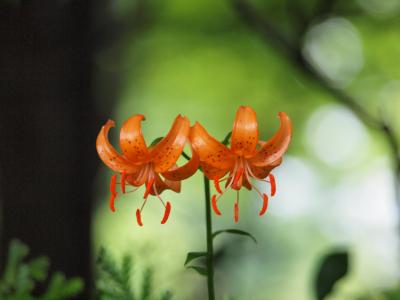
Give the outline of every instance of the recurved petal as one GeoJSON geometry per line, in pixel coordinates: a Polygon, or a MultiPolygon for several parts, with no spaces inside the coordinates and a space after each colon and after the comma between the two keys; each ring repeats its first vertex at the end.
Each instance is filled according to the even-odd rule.
{"type": "Polygon", "coordinates": [[[259,166],[266,166],[271,164],[281,158],[287,149],[291,139],[292,127],[291,121],[285,112],[279,112],[280,123],[280,127],[273,137],[264,144],[262,146],[255,156],[250,159],[249,160],[252,165],[259,166]]]}
{"type": "Polygon", "coordinates": [[[197,121],[194,126],[191,128],[189,137],[191,142],[192,147],[199,156],[201,162],[206,164],[211,167],[222,170],[226,170],[232,167],[234,160],[234,156],[228,148],[224,145],[208,134],[208,132],[197,121]]]}
{"type": "Polygon", "coordinates": [[[252,173],[253,176],[257,179],[263,179],[267,177],[272,170],[273,169],[281,164],[282,160],[282,158],[279,158],[279,159],[269,165],[263,167],[261,166],[250,165],[250,169],[252,173]]]}
{"type": "Polygon", "coordinates": [[[208,179],[213,180],[216,178],[221,178],[227,174],[229,170],[230,169],[221,169],[215,168],[207,164],[208,163],[201,162],[200,165],[202,169],[204,174],[208,179]]]}
{"type": "Polygon", "coordinates": [[[182,152],[188,137],[190,129],[190,123],[188,119],[180,115],[176,117],[176,118],[168,134],[157,144],[151,150],[150,155],[154,165],[154,170],[158,173],[162,173],[167,171],[175,164],[182,152]]]}
{"type": "Polygon", "coordinates": [[[142,134],[141,123],[145,118],[143,115],[139,114],[131,117],[122,125],[120,132],[120,147],[123,153],[130,161],[137,162],[144,161],[148,156],[148,152],[144,138],[142,134]]]}
{"type": "Polygon", "coordinates": [[[108,120],[106,124],[102,127],[98,135],[96,142],[96,147],[98,154],[101,159],[108,167],[117,172],[125,172],[129,174],[137,172],[140,166],[134,164],[126,159],[116,151],[114,147],[110,143],[108,139],[108,135],[109,129],[115,125],[114,121],[108,120]]]}
{"type": "Polygon", "coordinates": [[[199,164],[199,158],[196,152],[192,151],[192,156],[190,160],[184,165],[178,168],[169,171],[164,173],[162,173],[163,177],[164,177],[170,180],[177,181],[183,180],[190,177],[191,176],[198,170],[199,164]]]}
{"type": "Polygon", "coordinates": [[[232,132],[231,141],[231,147],[232,151],[238,155],[242,155],[246,157],[254,155],[258,141],[258,124],[256,114],[254,110],[250,107],[246,106],[240,106],[236,114],[232,132]]]}
{"type": "Polygon", "coordinates": [[[135,186],[137,187],[142,185],[146,183],[147,176],[147,172],[146,175],[144,169],[139,169],[141,170],[137,172],[132,174],[127,175],[125,179],[127,183],[133,186],[135,186]]]}
{"type": "MultiPolygon", "coordinates": [[[[163,180],[157,173],[155,176],[155,180],[154,184],[158,194],[160,194],[165,190],[169,189],[175,192],[179,193],[181,189],[181,182],[179,181],[173,181],[166,179],[163,180]]],[[[151,189],[149,194],[156,195],[154,189],[151,189]]]]}

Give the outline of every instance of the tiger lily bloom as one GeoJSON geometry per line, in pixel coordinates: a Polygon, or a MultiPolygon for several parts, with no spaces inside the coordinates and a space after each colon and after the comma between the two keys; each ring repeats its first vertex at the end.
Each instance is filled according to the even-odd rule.
{"type": "Polygon", "coordinates": [[[273,137],[267,141],[259,141],[259,137],[258,124],[255,111],[251,107],[245,106],[240,106],[237,112],[232,131],[230,149],[226,146],[208,134],[208,132],[197,121],[191,129],[190,136],[192,147],[199,157],[202,170],[207,178],[214,181],[214,185],[218,195],[213,195],[211,200],[212,208],[217,215],[222,215],[217,206],[217,201],[229,188],[237,191],[236,201],[234,207],[234,219],[237,223],[239,215],[239,191],[243,186],[249,190],[254,189],[261,198],[263,203],[259,215],[263,215],[266,211],[268,206],[268,198],[267,194],[261,192],[251,181],[251,179],[268,182],[270,185],[270,196],[274,196],[276,189],[275,179],[270,171],[281,164],[283,155],[287,149],[291,139],[292,124],[286,113],[280,112],[278,115],[280,119],[280,127],[273,137]],[[225,189],[221,190],[220,183],[225,181],[225,189]]]}
{"type": "Polygon", "coordinates": [[[190,130],[190,121],[185,117],[177,116],[170,130],[167,135],[154,145],[147,147],[141,129],[141,122],[146,119],[143,115],[139,114],[131,117],[123,124],[120,130],[119,142],[122,153],[120,154],[110,143],[108,139],[108,133],[110,129],[115,126],[114,121],[110,120],[102,127],[98,135],[96,143],[97,152],[104,164],[117,173],[111,177],[110,188],[111,195],[109,203],[111,211],[115,212],[115,200],[117,196],[116,185],[120,184],[122,193],[127,193],[126,186],[132,186],[136,188],[130,192],[136,191],[140,186],[145,185],[144,200],[141,208],[136,210],[136,216],[138,224],[142,226],[141,214],[145,206],[149,194],[156,196],[165,208],[164,216],[161,222],[163,224],[167,221],[171,208],[170,203],[164,201],[160,195],[164,190],[169,189],[175,192],[180,192],[181,185],[180,181],[189,177],[197,171],[199,162],[197,155],[193,154],[191,159],[184,165],[178,168],[176,163],[182,153],[184,146],[188,141],[188,137],[190,130]],[[117,182],[117,177],[120,173],[120,182],[117,182]]]}

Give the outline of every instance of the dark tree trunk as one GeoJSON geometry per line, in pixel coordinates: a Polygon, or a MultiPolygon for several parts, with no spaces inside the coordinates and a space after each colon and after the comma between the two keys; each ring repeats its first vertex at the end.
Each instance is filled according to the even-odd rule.
{"type": "MultiPolygon", "coordinates": [[[[8,242],[15,237],[28,244],[33,255],[45,254],[50,257],[52,270],[61,270],[68,276],[81,276],[89,286],[91,281],[90,260],[90,225],[93,179],[98,161],[95,150],[95,139],[99,122],[96,115],[92,93],[92,48],[90,36],[91,21],[89,0],[58,0],[34,1],[30,4],[19,4],[10,0],[0,3],[0,178],[0,196],[2,212],[0,260],[3,264],[8,242]]],[[[80,299],[89,299],[87,289],[80,299]]]]}

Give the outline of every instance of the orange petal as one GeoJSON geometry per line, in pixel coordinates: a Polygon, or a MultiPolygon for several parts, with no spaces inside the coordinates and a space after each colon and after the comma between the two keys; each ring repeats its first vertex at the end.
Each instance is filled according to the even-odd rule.
{"type": "Polygon", "coordinates": [[[202,169],[204,174],[208,179],[213,180],[217,177],[220,178],[221,178],[230,170],[228,169],[220,169],[212,167],[209,165],[205,163],[200,163],[200,165],[202,169]]]}
{"type": "Polygon", "coordinates": [[[147,199],[148,196],[153,187],[154,181],[155,183],[155,179],[153,176],[151,179],[147,181],[146,186],[146,187],[143,198],[146,199],[147,199]]]}
{"type": "Polygon", "coordinates": [[[232,151],[238,155],[242,155],[246,157],[250,156],[255,154],[256,148],[258,141],[258,125],[255,111],[251,107],[245,106],[240,106],[236,114],[232,132],[231,143],[231,147],[232,151]]]}
{"type": "Polygon", "coordinates": [[[141,121],[146,119],[144,116],[139,114],[131,117],[126,121],[125,121],[120,130],[120,147],[123,153],[130,161],[135,162],[145,161],[148,156],[148,152],[144,138],[142,134],[141,125],[141,121]]]}
{"type": "Polygon", "coordinates": [[[248,189],[248,190],[252,190],[252,186],[247,177],[247,175],[243,180],[243,181],[242,185],[248,189]]]}
{"type": "Polygon", "coordinates": [[[154,165],[154,170],[158,173],[162,173],[168,171],[176,162],[182,153],[183,149],[188,137],[190,129],[190,123],[188,119],[180,115],[176,117],[176,118],[168,134],[157,144],[152,149],[150,154],[154,165]]]}
{"type": "Polygon", "coordinates": [[[199,156],[201,162],[205,163],[211,167],[222,170],[227,170],[231,168],[234,162],[234,156],[228,148],[224,145],[208,134],[206,130],[197,122],[191,129],[190,134],[190,140],[193,148],[199,156]]]}
{"type": "Polygon", "coordinates": [[[268,165],[264,167],[260,167],[252,165],[250,165],[250,169],[252,173],[255,177],[257,179],[263,179],[267,177],[270,174],[271,170],[280,165],[282,161],[282,158],[279,158],[279,159],[269,165],[268,165]]]}
{"type": "Polygon", "coordinates": [[[109,129],[115,125],[114,121],[108,120],[106,124],[102,128],[99,133],[96,142],[96,147],[98,154],[101,159],[108,167],[117,172],[135,173],[139,169],[139,165],[135,165],[129,161],[117,152],[113,146],[109,143],[108,136],[109,129]]]}
{"type": "Polygon", "coordinates": [[[292,125],[290,120],[286,113],[280,112],[279,116],[281,124],[279,129],[273,137],[264,144],[254,157],[249,160],[252,165],[259,166],[266,166],[276,161],[281,158],[287,149],[291,139],[292,125]]]}
{"type": "Polygon", "coordinates": [[[185,179],[191,176],[198,170],[199,164],[199,159],[198,155],[194,152],[192,152],[192,156],[190,160],[184,165],[180,167],[170,171],[162,173],[163,177],[164,177],[173,181],[180,181],[185,179]]]}
{"type": "MultiPolygon", "coordinates": [[[[179,193],[181,189],[181,182],[179,181],[174,181],[167,179],[163,180],[157,173],[155,176],[155,180],[154,184],[158,194],[160,194],[165,190],[169,189],[175,192],[179,193]]],[[[151,189],[150,192],[151,195],[155,195],[154,189],[151,189]]]]}

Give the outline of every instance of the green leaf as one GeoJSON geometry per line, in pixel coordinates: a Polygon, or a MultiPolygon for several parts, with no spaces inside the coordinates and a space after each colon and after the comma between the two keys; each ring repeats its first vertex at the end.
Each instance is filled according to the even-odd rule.
{"type": "Polygon", "coordinates": [[[315,280],[315,289],[316,295],[318,300],[322,300],[326,298],[330,294],[333,289],[335,284],[348,273],[348,252],[333,252],[324,257],[318,269],[315,280]]]}
{"type": "Polygon", "coordinates": [[[222,233],[227,233],[241,235],[246,236],[250,238],[256,243],[257,243],[257,241],[254,236],[247,232],[242,230],[234,229],[227,229],[223,230],[219,230],[214,232],[212,236],[214,238],[218,235],[222,233]]]}
{"type": "Polygon", "coordinates": [[[4,273],[2,280],[4,286],[11,286],[15,281],[18,275],[19,270],[19,266],[24,258],[28,255],[29,251],[28,247],[18,240],[12,240],[9,247],[8,257],[4,273]]]}
{"type": "Polygon", "coordinates": [[[200,275],[207,276],[207,268],[198,266],[189,266],[186,268],[191,269],[192,269],[198,272],[200,275]]]}
{"type": "Polygon", "coordinates": [[[222,144],[227,145],[229,144],[232,133],[233,132],[229,132],[226,136],[222,142],[222,144]]]}
{"type": "Polygon", "coordinates": [[[169,291],[167,291],[163,293],[160,299],[163,300],[168,300],[172,299],[172,293],[169,291]]]}
{"type": "Polygon", "coordinates": [[[79,278],[66,279],[64,275],[60,272],[56,272],[51,278],[48,289],[42,299],[49,300],[58,299],[56,300],[66,299],[75,296],[80,293],[83,289],[84,285],[83,281],[79,278]]]}
{"type": "Polygon", "coordinates": [[[40,281],[42,281],[46,279],[48,269],[49,265],[49,259],[46,257],[40,257],[33,259],[28,265],[30,276],[34,279],[40,281]]]}
{"type": "Polygon", "coordinates": [[[187,254],[187,255],[184,265],[185,266],[190,262],[195,259],[202,257],[207,257],[207,253],[205,252],[190,252],[188,253],[187,254]]]}
{"type": "Polygon", "coordinates": [[[155,139],[154,139],[150,145],[151,146],[149,147],[154,146],[160,142],[163,138],[164,137],[159,137],[155,139]]]}
{"type": "Polygon", "coordinates": [[[151,298],[152,285],[153,277],[153,273],[152,269],[148,268],[147,268],[144,273],[143,278],[141,292],[141,300],[147,300],[151,298]]]}

